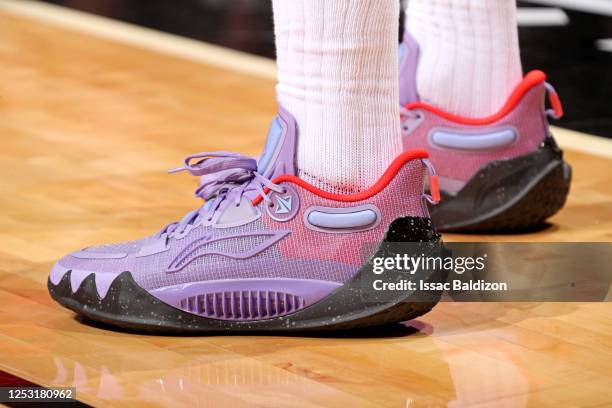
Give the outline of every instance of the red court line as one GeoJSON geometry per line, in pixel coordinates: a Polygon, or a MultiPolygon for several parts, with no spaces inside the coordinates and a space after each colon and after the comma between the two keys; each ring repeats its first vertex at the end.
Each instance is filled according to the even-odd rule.
{"type": "Polygon", "coordinates": [[[0,387],[37,387],[40,386],[29,381],[11,374],[7,372],[0,370],[0,387]]]}

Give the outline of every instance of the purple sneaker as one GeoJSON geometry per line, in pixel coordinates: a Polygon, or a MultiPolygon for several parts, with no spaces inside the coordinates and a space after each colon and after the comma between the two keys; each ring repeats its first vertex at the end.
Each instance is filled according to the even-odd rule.
{"type": "Polygon", "coordinates": [[[476,119],[456,116],[419,101],[415,82],[419,48],[408,33],[400,49],[400,92],[404,149],[420,148],[428,150],[438,172],[442,202],[430,211],[435,225],[440,231],[488,232],[526,229],[543,223],[564,206],[570,188],[571,168],[563,159],[563,154],[550,133],[547,117],[559,119],[563,114],[561,102],[553,87],[546,82],[546,75],[540,71],[530,72],[518,86],[500,111],[489,117],[476,119]],[[545,110],[545,97],[547,92],[552,109],[545,110]]]}
{"type": "MultiPolygon", "coordinates": [[[[318,189],[295,176],[294,157],[297,128],[293,117],[283,109],[272,123],[264,152],[259,160],[231,153],[203,153],[187,157],[183,170],[201,178],[196,194],[207,202],[203,206],[148,238],[119,244],[87,248],[64,257],[53,267],[47,284],[53,298],[64,306],[91,319],[127,328],[181,332],[347,329],[408,320],[430,311],[441,294],[437,292],[423,300],[416,291],[400,290],[379,298],[367,283],[378,275],[372,273],[372,257],[381,254],[385,243],[398,242],[439,243],[439,236],[432,227],[424,199],[433,199],[424,193],[425,175],[433,171],[424,150],[412,150],[400,155],[376,184],[366,191],[352,195],[335,195],[318,189]]],[[[405,274],[390,272],[389,278],[406,279],[405,274]]],[[[435,272],[418,278],[432,280],[435,272]]]]}

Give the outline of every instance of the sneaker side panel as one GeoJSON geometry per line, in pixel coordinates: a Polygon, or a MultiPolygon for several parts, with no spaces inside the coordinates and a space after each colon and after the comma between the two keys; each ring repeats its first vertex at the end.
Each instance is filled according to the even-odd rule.
{"type": "Polygon", "coordinates": [[[446,180],[456,180],[463,184],[476,174],[480,168],[490,162],[515,158],[535,151],[542,143],[549,134],[549,126],[544,108],[545,88],[543,83],[531,88],[513,110],[506,115],[493,122],[481,125],[466,124],[449,120],[434,113],[420,109],[418,113],[424,118],[408,132],[403,133],[404,148],[423,148],[429,152],[438,174],[441,178],[441,184],[444,190],[446,180]],[[511,143],[489,148],[477,148],[476,140],[500,134],[504,132],[514,134],[514,139],[511,143]],[[451,148],[436,144],[433,139],[436,132],[451,134],[461,143],[462,138],[465,142],[465,147],[451,148]]]}
{"type": "Polygon", "coordinates": [[[321,261],[334,262],[353,266],[355,271],[365,262],[371,251],[383,238],[389,226],[394,220],[404,217],[414,217],[429,218],[428,211],[423,200],[424,182],[426,169],[421,160],[414,160],[405,164],[387,186],[375,195],[367,199],[353,202],[343,202],[322,198],[299,186],[293,186],[298,192],[301,199],[299,212],[290,222],[278,222],[269,217],[264,217],[264,222],[269,229],[287,229],[292,231],[291,235],[279,242],[278,247],[284,259],[301,259],[312,260],[314,264],[321,261]],[[378,218],[375,224],[370,228],[350,230],[327,231],[318,229],[309,224],[307,216],[313,208],[322,210],[322,212],[332,213],[336,209],[341,210],[343,214],[360,211],[365,208],[373,208],[377,213],[378,218]]]}

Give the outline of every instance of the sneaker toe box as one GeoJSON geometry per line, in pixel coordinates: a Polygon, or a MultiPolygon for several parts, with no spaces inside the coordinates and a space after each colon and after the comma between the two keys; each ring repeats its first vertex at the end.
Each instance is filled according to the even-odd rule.
{"type": "Polygon", "coordinates": [[[130,261],[127,254],[123,253],[102,253],[85,250],[81,250],[70,254],[59,260],[53,267],[50,273],[49,278],[50,282],[56,286],[60,284],[65,277],[69,274],[69,279],[72,292],[76,293],[86,279],[92,275],[100,298],[104,298],[114,279],[122,273],[130,270],[130,261]]]}

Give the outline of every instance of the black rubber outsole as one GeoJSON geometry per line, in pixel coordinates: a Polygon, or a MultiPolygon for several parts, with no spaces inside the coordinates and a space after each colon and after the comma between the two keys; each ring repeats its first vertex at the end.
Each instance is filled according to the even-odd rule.
{"type": "Polygon", "coordinates": [[[562,153],[552,138],[548,137],[536,152],[513,159],[494,162],[485,166],[455,195],[444,194],[440,205],[429,208],[437,230],[446,232],[489,233],[524,231],[535,228],[543,224],[564,206],[570,189],[571,179],[571,167],[562,159],[562,153]]]}
{"type": "MultiPolygon", "coordinates": [[[[48,280],[48,288],[52,298],[69,309],[92,320],[125,329],[159,333],[282,332],[349,330],[382,325],[414,319],[430,311],[440,299],[442,292],[429,292],[425,294],[417,291],[402,291],[386,295],[383,299],[373,298],[368,289],[376,275],[372,273],[372,265],[369,260],[359,271],[354,278],[320,301],[289,315],[267,319],[243,321],[214,319],[182,311],[159,300],[140,287],[129,272],[122,273],[113,282],[104,298],[99,298],[93,274],[87,277],[76,292],[72,292],[69,271],[56,286],[48,280]]],[[[392,252],[390,245],[399,242],[419,242],[418,255],[426,251],[437,252],[441,250],[440,236],[435,232],[429,219],[409,217],[396,220],[390,227],[383,241],[372,256],[386,256],[392,252]]],[[[446,281],[446,272],[432,271],[427,276],[417,275],[412,277],[432,282],[446,281]]],[[[407,278],[403,273],[392,272],[386,276],[385,281],[399,281],[407,278]]]]}

